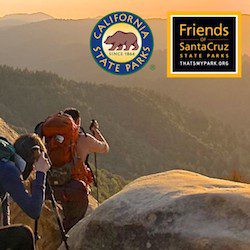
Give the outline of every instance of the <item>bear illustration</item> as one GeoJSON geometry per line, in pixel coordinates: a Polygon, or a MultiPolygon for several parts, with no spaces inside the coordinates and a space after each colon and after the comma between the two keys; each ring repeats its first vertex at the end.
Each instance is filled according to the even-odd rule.
{"type": "Polygon", "coordinates": [[[126,46],[124,50],[129,50],[132,45],[134,46],[133,50],[137,50],[139,47],[137,41],[137,37],[134,33],[130,32],[127,33],[122,31],[116,31],[112,36],[108,36],[104,43],[107,44],[112,44],[112,47],[108,49],[111,51],[118,49],[116,50],[122,50],[124,45],[126,46]]]}

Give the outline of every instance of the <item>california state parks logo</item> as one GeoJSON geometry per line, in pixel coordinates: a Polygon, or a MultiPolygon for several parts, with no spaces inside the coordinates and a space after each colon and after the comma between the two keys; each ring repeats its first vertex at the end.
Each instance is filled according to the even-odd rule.
{"type": "Polygon", "coordinates": [[[153,48],[153,37],[151,29],[143,19],[133,13],[125,12],[114,12],[104,17],[97,23],[92,32],[90,42],[91,52],[97,64],[105,70],[113,74],[122,75],[130,74],[138,71],[148,62],[152,54],[153,48]]]}

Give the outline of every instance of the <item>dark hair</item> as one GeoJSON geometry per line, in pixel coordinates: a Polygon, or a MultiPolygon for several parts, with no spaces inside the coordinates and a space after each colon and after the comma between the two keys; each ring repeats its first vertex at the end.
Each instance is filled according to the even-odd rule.
{"type": "Polygon", "coordinates": [[[67,108],[62,112],[71,116],[75,122],[80,118],[80,113],[77,109],[73,108],[67,108]]]}
{"type": "Polygon", "coordinates": [[[21,135],[14,143],[14,147],[17,154],[21,156],[26,162],[26,167],[23,173],[23,178],[26,179],[27,179],[31,172],[33,168],[33,165],[37,159],[36,158],[34,150],[35,147],[39,147],[40,149],[40,151],[42,151],[46,152],[46,149],[41,139],[38,135],[34,134],[24,134],[26,135],[21,135]]]}

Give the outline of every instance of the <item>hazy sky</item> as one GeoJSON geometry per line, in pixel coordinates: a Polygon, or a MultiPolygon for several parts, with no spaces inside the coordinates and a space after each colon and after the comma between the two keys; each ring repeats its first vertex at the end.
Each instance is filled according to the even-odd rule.
{"type": "Polygon", "coordinates": [[[25,13],[44,12],[58,18],[67,18],[78,19],[82,18],[102,16],[111,12],[119,10],[127,10],[138,14],[145,18],[152,17],[158,17],[165,18],[167,11],[187,10],[191,11],[204,10],[211,11],[209,10],[226,11],[240,11],[246,14],[250,14],[250,0],[0,0],[0,16],[12,13],[25,13]]]}

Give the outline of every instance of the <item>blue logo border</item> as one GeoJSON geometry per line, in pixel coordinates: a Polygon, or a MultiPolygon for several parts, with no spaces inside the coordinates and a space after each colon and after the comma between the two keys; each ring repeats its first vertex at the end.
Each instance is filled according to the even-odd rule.
{"type": "MultiPolygon", "coordinates": [[[[146,21],[139,16],[133,13],[125,11],[115,11],[117,12],[112,12],[106,15],[99,20],[94,27],[91,33],[90,40],[90,48],[91,54],[93,57],[96,63],[105,71],[114,75],[118,75],[123,76],[129,75],[135,73],[145,67],[150,60],[152,56],[154,49],[154,40],[153,33],[150,27],[146,21]],[[152,40],[151,50],[147,59],[146,62],[139,67],[133,71],[122,73],[117,73],[109,70],[102,66],[95,57],[95,55],[93,51],[93,45],[92,47],[93,41],[92,43],[93,35],[93,34],[99,24],[107,17],[114,14],[122,14],[120,13],[125,13],[125,14],[134,16],[138,18],[144,22],[146,24],[151,36],[152,40]]],[[[108,60],[116,64],[118,63],[116,62],[112,60],[113,59],[108,58],[103,50],[102,46],[100,46],[102,50],[101,50],[108,60]]],[[[142,50],[143,45],[143,43],[140,51],[138,55],[132,60],[130,62],[134,61],[137,57],[138,58],[142,50]]],[[[111,24],[109,27],[115,24],[120,23],[127,23],[125,22],[118,22],[111,24]]],[[[127,64],[125,63],[119,63],[120,64],[127,64]]]]}

